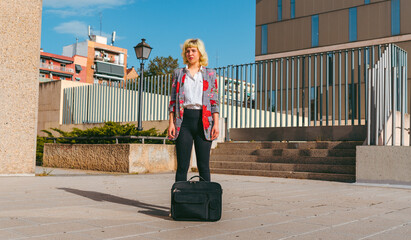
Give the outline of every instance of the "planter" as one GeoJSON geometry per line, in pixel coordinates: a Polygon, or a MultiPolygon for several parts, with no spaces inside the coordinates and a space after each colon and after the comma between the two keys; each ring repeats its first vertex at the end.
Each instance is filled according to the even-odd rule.
{"type": "Polygon", "coordinates": [[[92,170],[112,172],[135,173],[154,173],[176,171],[176,158],[175,145],[155,144],[58,144],[46,143],[44,147],[43,166],[48,167],[64,168],[92,170]]]}

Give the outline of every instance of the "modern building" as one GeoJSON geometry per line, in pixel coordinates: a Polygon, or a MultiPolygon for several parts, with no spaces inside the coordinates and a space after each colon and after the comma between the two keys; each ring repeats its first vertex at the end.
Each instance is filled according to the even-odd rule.
{"type": "MultiPolygon", "coordinates": [[[[365,81],[369,67],[377,61],[378,55],[384,51],[386,44],[394,44],[411,53],[411,1],[404,0],[261,0],[256,0],[256,28],[255,61],[268,61],[263,70],[272,66],[276,71],[271,73],[274,79],[282,74],[281,78],[284,84],[283,88],[272,92],[271,96],[280,95],[279,91],[283,92],[283,104],[290,98],[285,94],[293,92],[300,97],[300,109],[304,100],[306,111],[310,111],[311,120],[328,118],[333,110],[342,109],[342,119],[347,113],[349,118],[364,118],[366,109],[364,96],[367,85],[365,81]],[[329,106],[325,99],[331,99],[332,91],[337,91],[343,98],[329,106]],[[295,84],[295,89],[291,89],[291,81],[295,84]],[[284,86],[290,81],[289,89],[284,86]],[[297,81],[301,89],[296,89],[297,81]],[[292,74],[295,74],[295,79],[291,80],[292,74]],[[348,98],[345,102],[344,95],[348,98]],[[342,106],[337,106],[342,101],[342,106]]],[[[410,73],[407,72],[406,92],[410,92],[410,73]]],[[[260,92],[265,89],[256,89],[260,92]]],[[[289,106],[282,109],[290,109],[289,106]]]]}
{"type": "Polygon", "coordinates": [[[217,75],[217,79],[220,79],[220,83],[223,79],[224,83],[224,89],[222,93],[222,99],[224,99],[223,105],[224,104],[233,104],[231,103],[239,104],[240,106],[244,106],[247,101],[249,103],[255,100],[255,84],[253,83],[247,82],[244,80],[239,80],[225,77],[221,76],[221,77],[217,75]]]}
{"type": "Polygon", "coordinates": [[[87,57],[86,74],[86,82],[91,84],[99,82],[106,82],[115,81],[117,82],[125,80],[126,76],[127,56],[127,49],[122,48],[106,44],[108,38],[96,35],[90,35],[90,39],[83,42],[79,42],[68,46],[63,47],[63,56],[71,57],[78,56],[87,57]]]}
{"type": "Polygon", "coordinates": [[[57,80],[66,80],[71,81],[86,82],[86,59],[80,56],[68,57],[60,55],[44,52],[42,49],[40,52],[40,64],[39,68],[40,72],[39,79],[40,82],[45,82],[57,80]]]}

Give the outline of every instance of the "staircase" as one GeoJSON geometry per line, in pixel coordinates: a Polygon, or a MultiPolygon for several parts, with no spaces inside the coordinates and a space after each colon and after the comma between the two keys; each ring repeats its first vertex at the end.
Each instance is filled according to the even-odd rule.
{"type": "Polygon", "coordinates": [[[345,182],[355,182],[355,163],[356,146],[363,143],[359,141],[323,141],[319,142],[237,142],[219,143],[217,147],[211,151],[210,168],[212,173],[243,175],[275,177],[334,181],[345,182]]]}

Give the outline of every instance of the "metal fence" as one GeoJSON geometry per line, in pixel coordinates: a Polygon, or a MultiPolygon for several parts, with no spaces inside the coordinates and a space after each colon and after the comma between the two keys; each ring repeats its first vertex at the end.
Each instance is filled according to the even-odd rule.
{"type": "MultiPolygon", "coordinates": [[[[103,123],[108,121],[121,122],[128,122],[137,121],[138,97],[138,87],[139,79],[134,79],[121,82],[112,81],[104,82],[97,84],[64,89],[63,104],[63,124],[103,123]]],[[[162,76],[146,77],[143,82],[142,101],[142,121],[164,120],[168,119],[168,111],[169,97],[171,89],[171,75],[164,75],[162,76]]]]}
{"type": "MultiPolygon", "coordinates": [[[[258,127],[288,127],[311,126],[360,125],[366,125],[368,111],[366,102],[367,98],[369,67],[375,64],[389,45],[378,45],[342,50],[325,52],[267,60],[249,64],[224,67],[216,69],[221,83],[225,83],[221,96],[225,103],[220,111],[221,115],[228,119],[229,128],[258,127]],[[255,91],[250,95],[246,86],[254,85],[255,91]]],[[[406,66],[406,62],[400,59],[394,59],[396,66],[406,66]]]]}
{"type": "Polygon", "coordinates": [[[394,45],[389,45],[375,65],[368,69],[368,97],[367,101],[369,120],[367,126],[367,133],[368,137],[367,142],[368,145],[391,145],[410,146],[411,138],[410,130],[411,125],[405,125],[405,115],[409,98],[409,94],[407,94],[407,52],[394,45]]]}
{"type": "MultiPolygon", "coordinates": [[[[402,109],[404,113],[408,112],[407,73],[406,52],[394,45],[378,45],[364,47],[286,57],[239,65],[232,65],[216,69],[220,99],[220,116],[227,119],[227,128],[291,127],[316,126],[367,125],[370,113],[374,118],[379,115],[378,128],[380,132],[382,126],[386,126],[380,118],[381,111],[385,111],[384,122],[388,115],[387,109],[379,110],[375,107],[376,101],[385,101],[387,95],[383,98],[379,95],[374,96],[372,91],[381,90],[381,81],[386,82],[381,76],[381,64],[386,64],[386,58],[390,58],[391,68],[397,70],[395,86],[403,86],[399,88],[391,88],[394,106],[402,109]]],[[[96,123],[108,121],[124,122],[137,121],[138,91],[139,79],[122,82],[108,82],[87,86],[64,89],[63,124],[96,123]]],[[[168,120],[168,106],[171,87],[171,75],[145,77],[143,83],[142,121],[168,120]]]]}

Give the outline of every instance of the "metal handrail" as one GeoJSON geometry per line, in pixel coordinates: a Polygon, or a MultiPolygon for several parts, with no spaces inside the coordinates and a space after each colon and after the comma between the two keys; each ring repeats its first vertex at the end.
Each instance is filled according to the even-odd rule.
{"type": "Polygon", "coordinates": [[[116,140],[116,144],[118,144],[118,139],[141,139],[143,145],[145,143],[145,139],[152,140],[163,140],[163,144],[165,144],[165,143],[168,138],[166,137],[145,136],[135,136],[131,135],[133,136],[119,136],[99,137],[48,137],[45,139],[52,140],[55,144],[57,139],[76,140],[111,140],[115,139],[116,140]]]}

